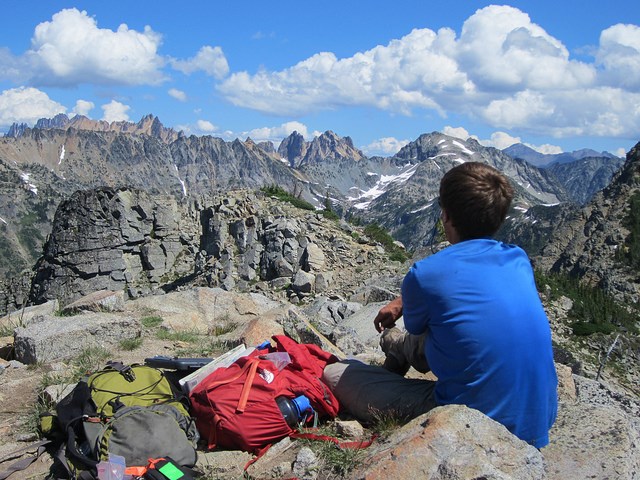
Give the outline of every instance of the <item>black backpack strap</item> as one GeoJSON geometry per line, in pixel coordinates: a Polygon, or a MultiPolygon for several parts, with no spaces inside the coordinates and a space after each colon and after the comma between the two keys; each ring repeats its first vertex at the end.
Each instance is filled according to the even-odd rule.
{"type": "Polygon", "coordinates": [[[89,457],[78,449],[77,439],[76,432],[73,425],[69,425],[67,428],[67,453],[70,457],[91,468],[95,469],[100,461],[96,460],[89,457]]]}
{"type": "Polygon", "coordinates": [[[16,458],[23,453],[35,448],[37,450],[33,454],[17,461],[9,465],[7,469],[0,471],[0,480],[4,480],[14,473],[25,469],[30,465],[46,450],[46,445],[52,442],[49,440],[42,440],[22,448],[0,458],[0,463],[12,458],[16,458]]]}
{"type": "Polygon", "coordinates": [[[86,382],[80,381],[70,393],[57,404],[56,409],[59,425],[65,433],[68,425],[77,423],[77,420],[85,415],[97,415],[95,407],[91,399],[91,395],[90,390],[86,382]]]}

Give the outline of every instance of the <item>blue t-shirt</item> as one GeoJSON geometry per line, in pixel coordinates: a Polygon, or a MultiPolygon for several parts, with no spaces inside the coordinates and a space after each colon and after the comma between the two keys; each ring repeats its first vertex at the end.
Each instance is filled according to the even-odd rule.
{"type": "Polygon", "coordinates": [[[463,404],[482,412],[505,426],[518,437],[539,448],[548,444],[548,432],[555,419],[557,411],[557,380],[552,351],[550,326],[536,288],[532,269],[526,253],[519,247],[484,238],[460,242],[414,264],[405,278],[402,287],[403,316],[405,327],[412,334],[427,333],[425,353],[430,367],[438,379],[434,390],[437,404],[463,404]]]}

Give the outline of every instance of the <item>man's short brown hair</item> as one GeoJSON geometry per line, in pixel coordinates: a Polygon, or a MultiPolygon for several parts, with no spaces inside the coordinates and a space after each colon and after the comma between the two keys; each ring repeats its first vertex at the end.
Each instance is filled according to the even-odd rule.
{"type": "Polygon", "coordinates": [[[466,162],[451,169],[443,177],[440,184],[440,199],[441,205],[451,220],[454,228],[462,240],[493,236],[500,227],[507,215],[513,196],[513,188],[508,179],[496,169],[486,164],[477,162],[466,162]]]}

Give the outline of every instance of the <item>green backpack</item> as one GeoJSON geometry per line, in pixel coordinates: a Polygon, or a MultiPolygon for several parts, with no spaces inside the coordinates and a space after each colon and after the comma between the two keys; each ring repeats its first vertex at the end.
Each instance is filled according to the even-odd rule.
{"type": "Polygon", "coordinates": [[[59,402],[56,408],[58,422],[66,437],[66,457],[73,465],[94,471],[99,461],[107,461],[111,453],[125,458],[126,466],[145,466],[150,458],[169,457],[182,466],[194,466],[197,459],[196,447],[199,436],[193,419],[161,370],[143,365],[128,366],[115,362],[109,362],[106,368],[91,375],[77,384],[73,391],[59,402]]]}

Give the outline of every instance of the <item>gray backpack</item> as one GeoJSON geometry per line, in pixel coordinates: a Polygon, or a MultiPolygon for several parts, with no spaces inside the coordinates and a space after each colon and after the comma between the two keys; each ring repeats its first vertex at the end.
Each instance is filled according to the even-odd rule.
{"type": "Polygon", "coordinates": [[[119,363],[109,362],[106,368],[91,375],[85,380],[79,382],[72,392],[58,403],[56,410],[59,424],[66,438],[66,457],[74,466],[94,472],[99,462],[108,460],[111,453],[125,458],[126,466],[146,466],[150,458],[170,457],[181,466],[194,466],[197,459],[196,447],[199,436],[194,420],[190,417],[187,407],[178,398],[174,389],[161,370],[143,365],[126,366],[119,363]]]}

